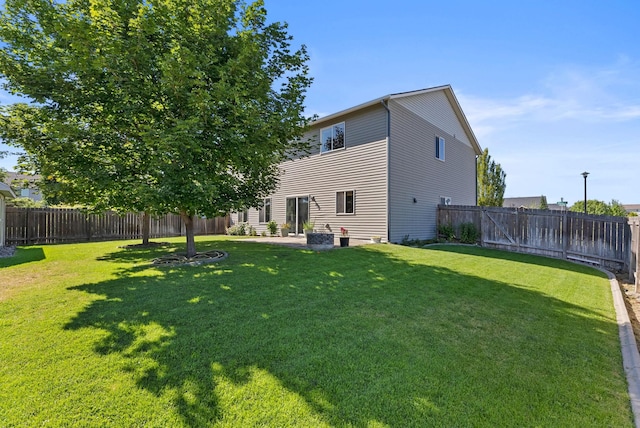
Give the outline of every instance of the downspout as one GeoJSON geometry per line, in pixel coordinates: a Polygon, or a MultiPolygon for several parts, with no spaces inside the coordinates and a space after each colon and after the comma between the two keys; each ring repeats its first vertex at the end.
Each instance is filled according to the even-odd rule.
{"type": "Polygon", "coordinates": [[[479,155],[476,155],[475,158],[475,204],[477,207],[478,203],[478,163],[479,155]]]}
{"type": "Polygon", "coordinates": [[[387,231],[387,242],[390,242],[390,178],[390,129],[391,113],[389,108],[384,99],[380,102],[387,112],[387,137],[386,135],[387,143],[387,193],[386,197],[387,213],[387,219],[386,223],[387,231]]]}

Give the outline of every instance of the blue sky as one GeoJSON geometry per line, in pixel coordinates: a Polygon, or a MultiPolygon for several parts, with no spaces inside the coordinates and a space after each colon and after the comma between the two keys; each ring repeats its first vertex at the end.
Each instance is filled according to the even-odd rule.
{"type": "MultiPolygon", "coordinates": [[[[623,203],[640,203],[639,177],[640,159],[640,4],[637,0],[519,1],[368,1],[354,0],[311,2],[296,0],[265,0],[270,21],[286,21],[295,43],[305,43],[311,57],[310,68],[314,81],[306,100],[308,114],[326,115],[387,94],[451,84],[482,147],[487,147],[492,157],[507,173],[506,197],[545,195],[550,203],[563,199],[572,203],[583,199],[583,171],[588,171],[588,198],[608,201],[616,199],[623,203]]],[[[14,159],[0,160],[0,166],[11,169],[14,159]]],[[[0,94],[0,104],[8,101],[6,95],[0,94]]]]}
{"type": "Polygon", "coordinates": [[[623,203],[640,203],[638,185],[640,166],[640,4],[637,0],[517,1],[338,1],[308,2],[296,0],[265,0],[271,20],[286,21],[296,41],[307,45],[311,58],[311,73],[315,80],[307,96],[308,113],[324,115],[391,93],[451,84],[480,143],[507,172],[506,197],[547,195],[548,202],[582,200],[584,181],[580,173],[588,170],[588,197],[608,201],[616,199],[623,203]]]}

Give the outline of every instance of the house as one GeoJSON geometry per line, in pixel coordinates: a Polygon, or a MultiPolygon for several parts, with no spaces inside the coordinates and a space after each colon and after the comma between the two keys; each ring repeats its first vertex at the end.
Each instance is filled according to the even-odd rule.
{"type": "Polygon", "coordinates": [[[29,175],[12,172],[7,172],[6,175],[5,183],[12,187],[13,189],[17,189],[18,197],[23,197],[31,199],[36,202],[42,201],[43,199],[41,192],[37,185],[37,181],[40,179],[40,175],[29,175]]]}
{"type": "Polygon", "coordinates": [[[7,184],[0,182],[0,248],[5,246],[6,220],[6,199],[15,198],[15,195],[11,189],[7,184]]]}
{"type": "Polygon", "coordinates": [[[636,213],[634,214],[640,215],[640,204],[624,204],[623,207],[627,213],[631,214],[632,213],[636,213]]]}
{"type": "Polygon", "coordinates": [[[545,207],[549,208],[547,201],[546,196],[536,196],[532,197],[521,197],[503,198],[503,207],[510,208],[540,209],[545,209],[545,207]]]}
{"type": "Polygon", "coordinates": [[[278,190],[264,200],[264,207],[233,214],[232,221],[247,222],[259,232],[265,231],[267,222],[274,219],[279,225],[285,221],[291,225],[290,233],[302,234],[304,221],[314,222],[316,231],[329,231],[339,234],[342,227],[346,228],[353,239],[368,239],[379,235],[384,241],[399,242],[406,237],[413,239],[429,239],[436,236],[437,204],[476,205],[476,160],[482,151],[451,87],[447,85],[414,91],[387,95],[316,120],[305,136],[314,142],[310,156],[286,161],[280,165],[282,175],[278,190]]]}

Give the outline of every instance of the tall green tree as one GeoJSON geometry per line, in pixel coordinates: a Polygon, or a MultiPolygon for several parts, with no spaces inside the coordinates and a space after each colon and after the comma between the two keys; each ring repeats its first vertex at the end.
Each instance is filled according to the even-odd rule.
{"type": "Polygon", "coordinates": [[[36,170],[43,178],[46,192],[63,202],[86,203],[99,208],[135,209],[160,213],[172,212],[180,214],[186,226],[188,256],[194,255],[193,216],[217,216],[258,203],[278,186],[279,176],[278,162],[306,149],[306,143],[298,139],[309,121],[303,116],[304,95],[310,83],[305,46],[293,50],[285,23],[267,23],[263,1],[247,4],[231,0],[70,0],[61,3],[48,0],[7,0],[0,18],[0,37],[5,43],[0,50],[0,73],[4,79],[4,88],[33,102],[29,105],[17,105],[4,109],[3,135],[24,147],[36,170]]]}
{"type": "Polygon", "coordinates": [[[478,157],[477,166],[478,199],[477,204],[480,206],[496,206],[500,207],[503,205],[504,195],[506,188],[506,174],[502,169],[501,165],[494,162],[489,154],[488,148],[485,148],[482,154],[478,157]]]}
{"type": "MultiPolygon", "coordinates": [[[[603,215],[625,217],[629,216],[629,215],[624,208],[618,201],[614,199],[609,204],[603,201],[593,199],[589,199],[587,202],[587,214],[598,215],[603,215]]],[[[576,201],[569,209],[574,212],[584,212],[584,201],[576,201]]]]}
{"type": "Polygon", "coordinates": [[[626,210],[619,201],[618,201],[614,199],[613,198],[610,204],[610,215],[615,216],[626,217],[630,216],[629,215],[626,210]]]}
{"type": "MultiPolygon", "coordinates": [[[[0,182],[3,182],[7,177],[7,170],[2,167],[0,167],[0,182]]],[[[0,151],[0,159],[1,159],[5,158],[8,154],[8,151],[0,151]]]]}

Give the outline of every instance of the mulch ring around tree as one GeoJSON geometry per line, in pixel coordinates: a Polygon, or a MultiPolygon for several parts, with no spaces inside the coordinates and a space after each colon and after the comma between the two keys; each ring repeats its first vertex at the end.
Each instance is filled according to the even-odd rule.
{"type": "Polygon", "coordinates": [[[228,253],[220,250],[212,250],[208,251],[195,253],[197,254],[189,259],[185,253],[179,253],[171,254],[156,258],[151,262],[155,265],[160,266],[180,266],[185,265],[196,266],[207,263],[212,263],[222,261],[228,257],[228,253]]]}

